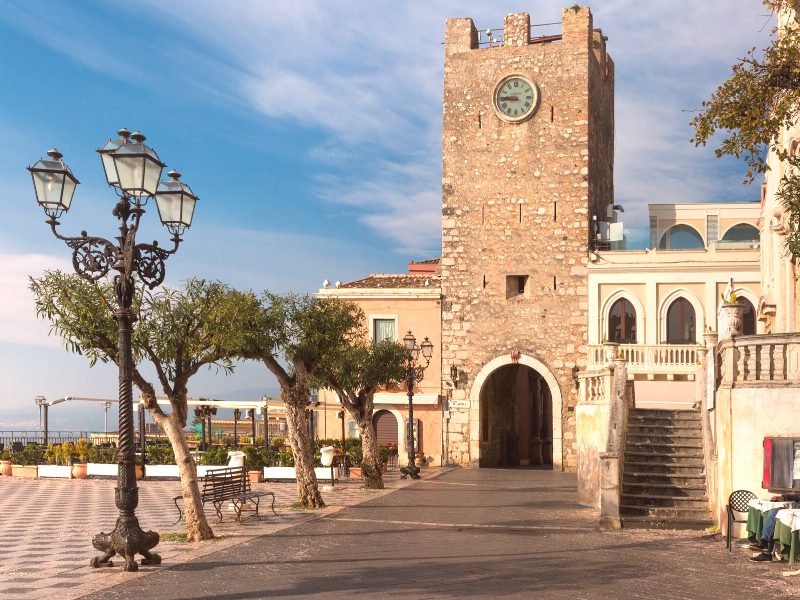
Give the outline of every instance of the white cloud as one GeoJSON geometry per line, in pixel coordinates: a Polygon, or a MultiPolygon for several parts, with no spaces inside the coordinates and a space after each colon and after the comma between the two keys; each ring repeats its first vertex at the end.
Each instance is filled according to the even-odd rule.
{"type": "Polygon", "coordinates": [[[36,318],[33,294],[29,289],[28,276],[38,276],[48,269],[60,269],[65,271],[71,269],[71,265],[61,257],[56,257],[39,254],[19,254],[0,251],[0,287],[3,291],[3,299],[0,303],[0,343],[20,344],[52,347],[61,345],[61,338],[49,336],[49,322],[36,318]]]}

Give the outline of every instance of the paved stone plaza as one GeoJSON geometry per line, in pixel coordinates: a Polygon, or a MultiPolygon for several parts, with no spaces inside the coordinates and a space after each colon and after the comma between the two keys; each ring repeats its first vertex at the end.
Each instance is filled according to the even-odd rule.
{"type": "MultiPolygon", "coordinates": [[[[124,573],[119,566],[124,562],[115,557],[113,568],[88,568],[89,558],[100,554],[91,547],[91,537],[97,533],[113,529],[118,512],[114,504],[114,480],[32,480],[0,476],[0,554],[0,598],[28,599],[47,598],[54,600],[77,598],[94,590],[101,589],[229,547],[251,538],[276,532],[286,527],[333,513],[343,507],[371,499],[411,483],[400,479],[396,472],[386,476],[387,491],[364,490],[357,479],[337,483],[335,492],[321,492],[329,508],[314,513],[290,509],[297,498],[295,483],[255,484],[254,488],[275,492],[277,517],[269,510],[269,498],[262,499],[261,519],[244,518],[242,525],[233,520],[232,513],[220,524],[211,505],[206,505],[206,513],[215,532],[221,539],[194,545],[183,542],[161,542],[156,549],[164,561],[160,567],[141,567],[137,574],[124,573]]],[[[144,529],[153,529],[163,534],[183,532],[182,524],[176,524],[177,511],[172,498],[180,493],[179,481],[148,481],[140,482],[140,500],[137,514],[144,529]]],[[[436,470],[428,470],[424,475],[433,475],[436,470]]]]}
{"type": "MultiPolygon", "coordinates": [[[[88,541],[94,533],[112,528],[116,513],[113,501],[113,480],[68,481],[0,478],[0,501],[4,509],[0,532],[3,560],[0,566],[0,598],[158,598],[377,597],[426,598],[430,597],[727,598],[746,594],[772,598],[800,597],[800,581],[781,577],[787,565],[749,563],[746,551],[726,552],[720,536],[695,532],[624,531],[603,533],[596,528],[597,512],[575,505],[575,475],[540,471],[512,470],[428,470],[421,482],[402,481],[390,473],[384,493],[362,490],[355,482],[340,484],[337,492],[324,494],[331,508],[313,513],[289,509],[296,492],[293,484],[262,484],[277,493],[278,518],[266,509],[262,520],[211,522],[223,539],[196,545],[164,541],[157,547],[165,562],[159,567],[142,567],[137,574],[123,573],[120,568],[92,569],[86,565],[94,553],[88,541]]],[[[171,499],[178,491],[178,482],[142,482],[139,516],[144,527],[165,533],[181,531],[171,499]]]]}
{"type": "MultiPolygon", "coordinates": [[[[638,530],[603,532],[596,527],[597,512],[574,504],[576,475],[532,470],[458,470],[443,472],[428,470],[424,479],[413,483],[390,476],[391,492],[373,493],[351,487],[327,497],[337,506],[313,515],[286,510],[257,524],[217,526],[217,532],[232,536],[188,551],[186,544],[168,543],[158,545],[166,563],[160,568],[142,568],[138,574],[126,574],[115,568],[96,571],[86,566],[91,552],[87,545],[89,534],[113,521],[112,482],[33,482],[0,478],[0,494],[5,508],[12,507],[0,523],[4,557],[0,598],[76,598],[92,590],[87,599],[160,598],[437,598],[732,598],[736,597],[785,598],[800,597],[800,578],[782,578],[787,565],[749,563],[745,549],[728,553],[720,536],[696,532],[669,532],[638,530]]],[[[172,532],[175,510],[169,500],[178,483],[145,483],[142,490],[142,524],[172,532]]],[[[292,486],[273,486],[282,503],[292,500],[292,486]]]]}

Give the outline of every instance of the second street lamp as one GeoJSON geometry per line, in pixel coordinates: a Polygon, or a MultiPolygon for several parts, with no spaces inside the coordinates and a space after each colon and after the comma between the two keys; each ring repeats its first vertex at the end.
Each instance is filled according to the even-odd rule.
{"type": "Polygon", "coordinates": [[[237,408],[233,410],[234,422],[234,447],[238,447],[238,422],[241,417],[241,410],[237,408]]]}
{"type": "Polygon", "coordinates": [[[402,340],[408,352],[405,367],[406,382],[408,399],[408,416],[407,437],[408,461],[407,466],[400,469],[403,478],[410,476],[414,479],[419,479],[419,469],[415,463],[415,442],[413,408],[414,384],[422,381],[425,369],[429,366],[433,351],[433,344],[426,336],[420,345],[416,344],[416,339],[410,330],[402,340]],[[423,366],[421,359],[425,360],[423,366]]]}
{"type": "Polygon", "coordinates": [[[37,201],[44,210],[53,234],[71,248],[73,267],[78,275],[91,282],[97,281],[113,271],[116,304],[113,315],[118,331],[119,412],[118,474],[114,500],[120,513],[112,533],[101,532],[93,537],[92,545],[105,554],[90,561],[91,567],[110,566],[112,557],[117,553],[125,559],[125,571],[137,571],[136,554],[142,554],[142,565],[161,563],[160,555],[149,551],[159,543],[159,533],[141,530],[135,511],[138,504],[138,489],[135,477],[132,377],[133,364],[131,335],[136,316],[132,308],[136,290],[134,276],[151,289],[161,284],[165,276],[165,260],[176,252],[182,240],[181,235],[191,224],[197,198],[186,185],[179,182],[179,173],[170,172],[170,181],[159,184],[163,164],[154,150],[144,144],[146,138],[141,133],[120,129],[116,140],[110,140],[99,150],[107,182],[116,192],[118,200],[111,214],[119,220],[119,235],[111,241],[105,238],[90,236],[84,231],[77,237],[62,236],[58,231],[59,218],[69,210],[78,181],[62,159],[62,154],[54,149],[28,169],[31,174],[37,201]],[[172,236],[173,248],[165,250],[155,240],[151,243],[136,243],[136,237],[145,205],[150,197],[155,197],[161,219],[172,236]]]}

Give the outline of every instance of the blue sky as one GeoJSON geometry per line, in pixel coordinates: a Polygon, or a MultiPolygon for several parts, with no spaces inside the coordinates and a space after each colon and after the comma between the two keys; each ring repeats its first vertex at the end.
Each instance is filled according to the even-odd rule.
{"type": "MultiPolygon", "coordinates": [[[[294,2],[143,1],[127,3],[6,0],[0,15],[0,193],[5,211],[0,224],[0,429],[37,426],[34,395],[115,397],[116,369],[106,366],[89,369],[84,358],[67,354],[44,322],[36,321],[26,278],[48,268],[70,269],[70,250],[50,234],[24,168],[56,145],[81,182],[70,213],[62,219],[64,232],[112,236],[114,194],[107,189],[96,150],[120,127],[143,131],[169,168],[177,168],[201,199],[183,248],[168,261],[167,282],[175,286],[190,275],[221,280],[242,288],[314,292],[324,279],[345,281],[373,272],[402,272],[408,260],[439,256],[442,45],[445,18],[471,15],[480,29],[502,27],[504,13],[529,11],[534,24],[559,22],[563,1],[348,1],[298,0],[294,2]]],[[[729,0],[655,2],[604,0],[591,8],[616,64],[616,201],[625,205],[625,223],[634,238],[645,239],[647,202],[756,200],[758,188],[741,186],[741,165],[714,159],[710,149],[695,149],[689,142],[691,113],[726,76],[734,59],[750,47],[765,45],[772,22],[759,0],[739,0],[734,11],[729,0]]],[[[262,366],[243,364],[231,378],[206,372],[193,381],[190,395],[255,397],[276,387],[262,366]]],[[[53,427],[102,428],[101,408],[61,405],[52,411],[53,427]]],[[[166,241],[168,237],[150,211],[142,236],[166,241]]]]}

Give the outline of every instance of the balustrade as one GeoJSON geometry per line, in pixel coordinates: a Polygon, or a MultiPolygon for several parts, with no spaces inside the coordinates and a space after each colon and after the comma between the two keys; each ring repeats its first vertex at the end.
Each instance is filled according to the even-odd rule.
{"type": "Polygon", "coordinates": [[[800,381],[800,334],[768,334],[753,336],[742,336],[720,342],[719,349],[722,367],[721,372],[722,385],[742,387],[742,386],[796,382],[800,381]]]}
{"type": "MultiPolygon", "coordinates": [[[[617,354],[627,363],[628,372],[635,374],[692,374],[696,372],[698,357],[698,345],[688,345],[668,344],[654,345],[622,344],[616,347],[617,354]]],[[[587,369],[597,368],[605,363],[604,345],[590,345],[587,369]]]]}

